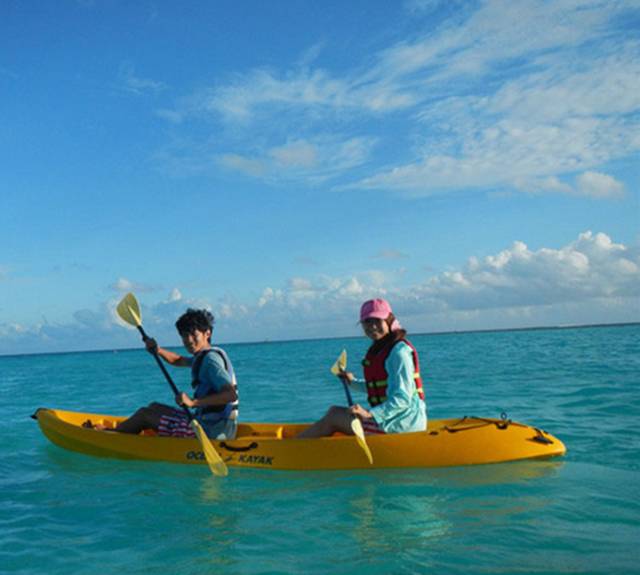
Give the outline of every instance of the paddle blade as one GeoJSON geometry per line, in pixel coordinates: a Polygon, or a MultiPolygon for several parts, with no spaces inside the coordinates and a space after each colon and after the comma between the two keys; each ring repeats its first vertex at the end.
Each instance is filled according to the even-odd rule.
{"type": "Polygon", "coordinates": [[[137,301],[133,293],[128,293],[119,303],[116,309],[118,314],[123,321],[135,327],[138,327],[142,325],[140,309],[137,301]]]}
{"type": "Polygon", "coordinates": [[[217,476],[228,476],[228,470],[226,465],[207,436],[204,430],[196,419],[191,419],[191,425],[201,445],[207,462],[212,473],[217,476]]]}
{"type": "Polygon", "coordinates": [[[365,438],[365,436],[361,421],[355,416],[351,423],[352,432],[353,431],[359,445],[363,450],[370,464],[373,464],[373,458],[365,438]]]}
{"type": "Polygon", "coordinates": [[[337,376],[342,372],[346,371],[347,361],[347,352],[343,349],[340,355],[334,364],[331,368],[332,373],[337,376]]]}

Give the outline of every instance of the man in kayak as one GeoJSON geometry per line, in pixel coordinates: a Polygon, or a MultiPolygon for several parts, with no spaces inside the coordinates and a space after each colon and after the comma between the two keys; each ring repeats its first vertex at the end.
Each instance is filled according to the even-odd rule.
{"type": "MultiPolygon", "coordinates": [[[[237,386],[233,367],[226,353],[220,348],[211,345],[214,317],[209,311],[189,309],[177,321],[175,325],[186,349],[193,357],[186,357],[158,346],[155,340],[147,339],[144,344],[151,353],[156,353],[165,361],[174,367],[190,367],[192,372],[193,397],[181,392],[176,398],[176,404],[195,409],[195,416],[211,439],[234,439],[237,431],[238,399],[237,386]]],[[[137,410],[132,416],[118,424],[112,431],[134,434],[138,434],[145,429],[152,429],[165,436],[193,437],[194,433],[183,410],[167,405],[155,402],[137,410]]],[[[105,427],[96,425],[97,430],[105,427]]]]}
{"type": "Polygon", "coordinates": [[[357,380],[351,372],[343,372],[339,375],[350,383],[365,384],[369,405],[368,410],[358,404],[349,407],[332,406],[324,417],[299,434],[298,438],[312,438],[332,435],[336,432],[352,435],[351,421],[355,416],[360,419],[365,433],[399,433],[425,430],[427,425],[427,414],[417,352],[413,346],[406,338],[406,332],[395,317],[388,302],[383,299],[365,301],[360,310],[360,322],[365,335],[373,341],[363,361],[364,371],[364,380],[357,380]]]}

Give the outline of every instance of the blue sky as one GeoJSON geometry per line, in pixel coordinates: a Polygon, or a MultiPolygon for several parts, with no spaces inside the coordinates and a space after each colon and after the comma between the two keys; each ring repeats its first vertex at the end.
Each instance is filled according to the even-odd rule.
{"type": "Polygon", "coordinates": [[[130,347],[138,344],[135,333],[121,327],[112,310],[127,290],[138,296],[147,330],[167,345],[179,343],[172,322],[188,306],[208,306],[217,317],[216,339],[223,342],[358,335],[357,312],[363,299],[386,296],[408,330],[418,332],[630,321],[640,321],[640,34],[640,7],[634,1],[439,1],[125,2],[115,1],[5,2],[0,3],[0,162],[0,354],[130,347]]]}

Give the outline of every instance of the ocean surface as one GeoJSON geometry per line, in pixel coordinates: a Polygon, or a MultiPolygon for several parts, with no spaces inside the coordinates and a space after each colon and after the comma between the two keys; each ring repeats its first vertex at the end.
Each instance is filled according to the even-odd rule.
{"type": "MultiPolygon", "coordinates": [[[[498,417],[504,411],[511,419],[540,427],[563,439],[569,452],[561,459],[442,469],[288,472],[231,468],[228,478],[213,478],[206,467],[103,459],[65,451],[49,443],[29,416],[40,406],[126,415],[152,400],[171,402],[172,395],[153,359],[143,350],[0,357],[0,574],[267,574],[271,573],[316,574],[511,573],[640,574],[640,325],[411,336],[422,358],[430,419],[469,415],[498,417]]],[[[345,404],[343,389],[328,369],[344,346],[355,369],[366,347],[366,338],[225,345],[235,365],[241,392],[241,417],[246,421],[311,421],[321,416],[330,404],[345,404]]],[[[180,387],[188,388],[189,370],[171,370],[180,387]]]]}

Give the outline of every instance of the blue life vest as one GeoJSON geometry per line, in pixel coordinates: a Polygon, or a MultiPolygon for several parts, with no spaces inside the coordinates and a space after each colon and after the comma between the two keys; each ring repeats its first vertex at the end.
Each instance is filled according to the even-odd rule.
{"type": "MultiPolygon", "coordinates": [[[[225,351],[217,347],[213,347],[200,353],[195,357],[191,367],[192,371],[192,388],[197,392],[193,395],[198,398],[197,391],[200,384],[199,377],[199,371],[205,358],[209,353],[214,352],[218,354],[222,359],[226,370],[231,377],[233,389],[237,391],[237,383],[233,367],[229,358],[225,351]]],[[[224,419],[237,419],[239,403],[237,399],[224,405],[210,406],[196,408],[195,412],[197,419],[204,419],[210,423],[224,419]]]]}

